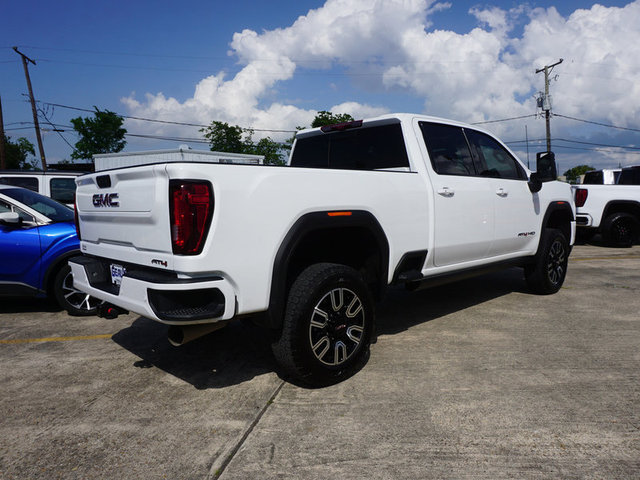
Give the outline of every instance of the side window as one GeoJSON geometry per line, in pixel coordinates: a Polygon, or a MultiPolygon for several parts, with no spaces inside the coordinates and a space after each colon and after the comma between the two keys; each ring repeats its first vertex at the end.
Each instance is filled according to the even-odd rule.
{"type": "Polygon", "coordinates": [[[26,212],[20,208],[16,207],[14,207],[14,211],[18,213],[23,223],[23,225],[28,226],[34,226],[36,225],[36,221],[34,217],[26,212]]]}
{"type": "Polygon", "coordinates": [[[437,174],[444,175],[475,176],[476,172],[470,150],[462,129],[462,128],[454,126],[427,122],[419,122],[425,144],[427,148],[433,168],[437,174]]]}
{"type": "Polygon", "coordinates": [[[11,206],[7,203],[1,200],[0,201],[0,213],[9,212],[13,211],[12,210],[11,206]]]}
{"type": "Polygon", "coordinates": [[[0,177],[0,184],[15,186],[26,188],[36,192],[40,191],[39,190],[39,186],[38,177],[19,176],[14,177],[0,177]]]}
{"type": "Polygon", "coordinates": [[[74,178],[52,178],[50,181],[50,186],[51,198],[61,203],[70,204],[74,203],[76,186],[74,178]]]}
{"type": "Polygon", "coordinates": [[[471,130],[466,130],[465,132],[473,150],[481,166],[481,170],[480,175],[496,178],[513,179],[523,180],[527,178],[525,172],[515,159],[496,140],[485,134],[471,130]]]}

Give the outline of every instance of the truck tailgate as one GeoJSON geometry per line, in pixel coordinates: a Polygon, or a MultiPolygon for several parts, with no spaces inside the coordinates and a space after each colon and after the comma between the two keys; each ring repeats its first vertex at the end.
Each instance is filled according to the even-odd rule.
{"type": "Polygon", "coordinates": [[[150,265],[152,257],[167,268],[171,268],[170,262],[172,250],[170,230],[168,196],[168,179],[165,165],[155,165],[108,171],[80,177],[77,181],[76,206],[81,225],[82,253],[117,259],[127,262],[150,265]]]}

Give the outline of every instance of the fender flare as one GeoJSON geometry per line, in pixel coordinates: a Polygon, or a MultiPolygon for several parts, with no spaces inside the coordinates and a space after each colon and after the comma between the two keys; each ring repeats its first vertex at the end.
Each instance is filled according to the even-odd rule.
{"type": "Polygon", "coordinates": [[[367,211],[359,210],[331,210],[313,212],[305,214],[294,223],[285,236],[278,249],[274,260],[268,310],[268,326],[275,328],[280,327],[286,304],[287,284],[287,274],[293,254],[304,237],[311,232],[331,229],[350,228],[357,227],[367,229],[373,236],[377,245],[380,264],[380,275],[378,287],[382,290],[386,287],[389,268],[389,244],[383,229],[374,215],[367,211]]]}
{"type": "MultiPolygon", "coordinates": [[[[547,207],[541,226],[540,233],[540,238],[542,234],[542,230],[548,227],[551,216],[557,212],[561,212],[567,214],[570,222],[575,220],[575,216],[573,211],[569,202],[565,201],[552,201],[547,207]]],[[[567,241],[571,240],[570,236],[571,232],[569,228],[569,236],[563,229],[563,233],[567,236],[567,241]]]]}
{"type": "Polygon", "coordinates": [[[639,212],[638,215],[640,221],[640,202],[633,200],[611,200],[604,206],[600,224],[602,225],[604,221],[610,214],[610,210],[620,206],[627,208],[623,212],[629,213],[629,210],[635,210],[639,212]]]}

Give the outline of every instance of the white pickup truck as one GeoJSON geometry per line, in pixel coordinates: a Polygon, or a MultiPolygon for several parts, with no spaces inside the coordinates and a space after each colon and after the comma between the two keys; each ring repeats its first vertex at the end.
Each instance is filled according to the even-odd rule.
{"type": "Polygon", "coordinates": [[[579,235],[585,240],[597,233],[601,233],[606,244],[619,247],[629,247],[640,238],[640,166],[622,168],[617,185],[582,185],[574,187],[575,199],[577,210],[576,218],[579,235]]]}
{"type": "Polygon", "coordinates": [[[401,113],[298,132],[287,167],[219,164],[163,163],[104,171],[78,178],[77,213],[82,256],[70,260],[76,287],[106,301],[101,313],[108,317],[127,310],[169,325],[169,339],[176,345],[219,327],[231,319],[261,313],[262,322],[274,331],[273,351],[285,373],[302,383],[320,386],[337,382],[356,371],[367,357],[374,330],[374,303],[392,283],[414,287],[441,283],[498,268],[522,265],[529,288],[540,294],[556,293],[563,283],[575,234],[575,210],[570,185],[555,181],[555,163],[547,163],[532,174],[503,143],[476,127],[436,118],[401,113]]]}

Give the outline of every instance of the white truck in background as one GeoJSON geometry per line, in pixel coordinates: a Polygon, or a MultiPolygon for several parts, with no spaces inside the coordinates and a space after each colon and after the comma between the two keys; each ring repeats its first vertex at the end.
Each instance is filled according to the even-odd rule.
{"type": "Polygon", "coordinates": [[[129,310],[169,326],[169,338],[175,345],[211,331],[238,317],[260,314],[261,322],[273,331],[273,351],[284,372],[299,382],[317,386],[338,382],[355,372],[366,360],[374,331],[374,300],[381,298],[389,284],[414,288],[442,283],[501,268],[521,266],[530,289],[539,294],[557,293],[565,279],[570,249],[575,237],[575,210],[570,185],[556,181],[555,164],[541,157],[537,173],[531,173],[506,146],[486,131],[461,123],[411,114],[394,114],[298,132],[287,166],[180,163],[160,163],[98,172],[78,178],[77,213],[82,256],[70,260],[76,287],[106,302],[101,313],[108,318],[129,310]]]}
{"type": "Polygon", "coordinates": [[[620,175],[621,169],[600,169],[586,172],[583,177],[581,184],[587,185],[608,184],[606,185],[616,184],[620,175]]]}
{"type": "Polygon", "coordinates": [[[597,233],[601,233],[605,243],[611,246],[622,247],[630,247],[640,239],[640,166],[622,168],[616,185],[584,185],[574,186],[575,201],[577,209],[576,220],[580,237],[587,240],[597,233]]]}

